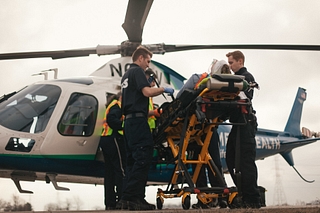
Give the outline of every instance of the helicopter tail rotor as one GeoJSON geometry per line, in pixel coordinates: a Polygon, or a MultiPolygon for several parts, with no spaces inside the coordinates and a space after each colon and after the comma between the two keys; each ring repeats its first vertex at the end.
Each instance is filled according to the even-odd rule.
{"type": "Polygon", "coordinates": [[[320,132],[316,132],[312,131],[305,127],[302,127],[302,135],[307,138],[313,138],[311,137],[319,138],[320,136],[320,132]]]}

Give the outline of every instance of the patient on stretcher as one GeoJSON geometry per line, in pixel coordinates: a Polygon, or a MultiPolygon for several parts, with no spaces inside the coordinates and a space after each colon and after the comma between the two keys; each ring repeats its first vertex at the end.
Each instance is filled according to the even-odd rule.
{"type": "MultiPolygon", "coordinates": [[[[198,88],[199,84],[203,79],[211,77],[215,74],[231,74],[231,72],[229,66],[227,62],[223,60],[218,61],[217,59],[214,59],[209,68],[210,75],[209,73],[197,74],[193,74],[187,81],[181,89],[177,95],[176,98],[179,98],[186,89],[193,90],[194,90],[198,88]]],[[[201,84],[204,85],[206,84],[201,84]]]]}
{"type": "MultiPolygon", "coordinates": [[[[204,97],[198,97],[202,91],[206,88],[208,88],[208,91],[222,91],[226,88],[225,92],[230,92],[230,85],[234,86],[236,82],[242,83],[242,78],[237,78],[233,75],[228,75],[231,74],[230,69],[226,61],[222,61],[214,60],[209,68],[210,74],[206,73],[200,74],[195,74],[191,76],[179,92],[176,99],[170,103],[164,103],[160,108],[164,110],[158,121],[159,127],[157,133],[162,132],[169,125],[173,125],[171,122],[178,118],[184,118],[189,106],[192,102],[202,102],[204,97]],[[216,90],[215,87],[220,87],[216,90]]],[[[213,101],[212,97],[209,96],[212,94],[208,94],[211,101],[213,101]]],[[[200,105],[196,104],[197,109],[200,105]]],[[[238,92],[238,87],[237,91],[234,92],[238,92]]]]}

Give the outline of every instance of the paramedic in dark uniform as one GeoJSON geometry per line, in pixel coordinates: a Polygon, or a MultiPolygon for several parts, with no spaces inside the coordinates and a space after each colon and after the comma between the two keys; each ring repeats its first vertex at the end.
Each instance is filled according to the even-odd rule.
{"type": "Polygon", "coordinates": [[[113,95],[108,99],[107,106],[104,119],[103,128],[100,140],[100,146],[103,152],[105,163],[104,189],[105,197],[105,210],[112,210],[116,208],[116,203],[121,199],[123,188],[123,180],[125,176],[126,155],[125,148],[125,143],[123,137],[123,129],[122,125],[123,121],[121,107],[121,94],[120,91],[117,95],[113,95]]]}
{"type": "MultiPolygon", "coordinates": [[[[228,168],[234,183],[239,188],[241,184],[242,204],[243,208],[261,208],[259,190],[257,184],[257,176],[258,178],[257,168],[255,163],[256,151],[256,144],[255,137],[257,126],[256,118],[251,107],[247,109],[248,113],[243,115],[240,108],[239,108],[230,114],[230,122],[235,123],[244,123],[244,117],[248,122],[244,125],[233,125],[230,133],[228,137],[226,156],[226,160],[228,168]],[[238,126],[240,129],[240,163],[241,183],[236,183],[238,182],[235,173],[237,159],[236,158],[236,154],[239,150],[236,149],[236,143],[238,126]]],[[[245,58],[243,53],[240,51],[235,51],[226,54],[230,68],[236,75],[243,75],[248,83],[255,83],[255,80],[251,73],[249,73],[244,65],[245,58]]],[[[253,97],[253,89],[251,89],[239,93],[240,99],[248,99],[251,101],[253,97]]]]}
{"type": "Polygon", "coordinates": [[[153,154],[153,139],[148,122],[148,116],[149,97],[153,97],[165,93],[173,94],[174,90],[171,88],[162,88],[150,87],[150,83],[146,80],[145,71],[149,66],[151,60],[152,54],[149,50],[141,46],[134,51],[132,58],[133,63],[121,79],[122,93],[122,112],[125,117],[124,124],[124,137],[126,142],[127,160],[126,182],[122,197],[115,208],[119,209],[140,210],[155,210],[155,205],[148,203],[145,199],[145,189],[147,181],[149,169],[151,165],[153,154]]]}

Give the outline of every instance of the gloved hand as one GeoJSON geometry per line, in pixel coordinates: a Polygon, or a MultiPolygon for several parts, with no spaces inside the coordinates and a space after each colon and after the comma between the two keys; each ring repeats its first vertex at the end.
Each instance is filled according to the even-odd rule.
{"type": "Polygon", "coordinates": [[[167,94],[173,95],[174,91],[174,89],[173,88],[165,87],[164,88],[164,93],[169,93],[167,94]]]}
{"type": "Polygon", "coordinates": [[[160,117],[160,116],[162,113],[162,109],[158,109],[160,108],[154,110],[154,116],[156,117],[160,117]]]}

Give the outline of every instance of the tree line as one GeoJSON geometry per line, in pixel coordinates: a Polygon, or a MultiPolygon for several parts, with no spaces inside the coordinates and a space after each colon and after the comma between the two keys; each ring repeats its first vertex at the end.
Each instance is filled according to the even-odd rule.
{"type": "MultiPolygon", "coordinates": [[[[12,201],[6,201],[2,199],[0,199],[0,212],[5,212],[24,211],[33,211],[33,208],[31,203],[25,201],[17,195],[13,195],[12,197],[12,201]]],[[[65,199],[67,200],[63,202],[53,203],[49,203],[44,206],[44,210],[47,211],[66,210],[66,211],[71,210],[80,210],[83,204],[82,200],[78,197],[74,197],[73,199],[65,199]]],[[[99,207],[95,207],[96,211],[101,209],[99,207]]]]}
{"type": "Polygon", "coordinates": [[[15,195],[13,195],[12,199],[12,203],[10,202],[5,201],[1,199],[0,200],[0,211],[5,212],[22,211],[32,211],[32,205],[29,203],[22,200],[19,196],[15,195]]]}

